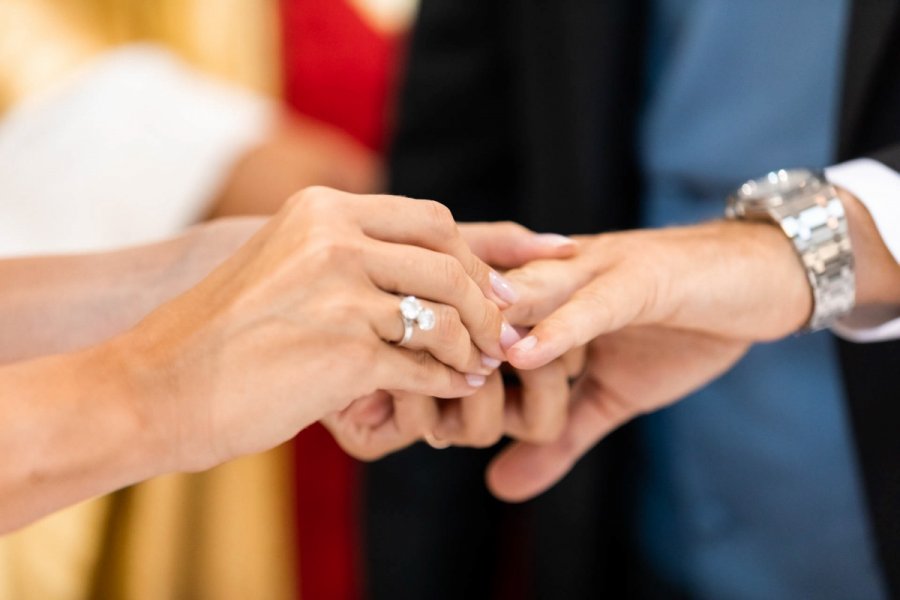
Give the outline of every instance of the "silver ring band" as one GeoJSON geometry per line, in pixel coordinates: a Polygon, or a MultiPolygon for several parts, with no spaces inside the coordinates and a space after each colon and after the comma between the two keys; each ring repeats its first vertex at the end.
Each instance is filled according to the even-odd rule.
{"type": "Polygon", "coordinates": [[[402,339],[396,343],[398,345],[403,346],[407,344],[412,339],[414,331],[415,321],[406,317],[401,314],[401,320],[403,324],[404,329],[404,333],[402,339]]]}

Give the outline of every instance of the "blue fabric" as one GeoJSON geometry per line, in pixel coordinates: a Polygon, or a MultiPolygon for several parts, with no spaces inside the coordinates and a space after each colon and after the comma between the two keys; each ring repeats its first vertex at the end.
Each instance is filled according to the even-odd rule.
{"type": "MultiPolygon", "coordinates": [[[[648,461],[639,510],[640,545],[650,566],[693,596],[705,598],[884,598],[846,415],[833,339],[824,333],[756,347],[733,371],[683,402],[643,420],[648,461]]],[[[833,162],[840,94],[841,57],[848,11],[847,0],[654,0],[649,53],[651,57],[641,135],[641,156],[646,178],[645,224],[653,227],[720,217],[726,194],[741,182],[772,169],[797,166],[823,167],[833,162]]]]}

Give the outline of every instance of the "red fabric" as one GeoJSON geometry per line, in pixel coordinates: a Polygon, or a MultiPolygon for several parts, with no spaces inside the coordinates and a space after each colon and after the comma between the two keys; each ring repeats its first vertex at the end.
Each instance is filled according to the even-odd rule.
{"type": "Polygon", "coordinates": [[[285,77],[285,93],[289,105],[301,112],[339,126],[375,151],[382,149],[385,141],[388,107],[396,79],[400,38],[376,32],[346,0],[282,0],[285,77]]]}
{"type": "MultiPolygon", "coordinates": [[[[294,110],[342,128],[371,149],[382,150],[385,141],[388,108],[395,79],[400,40],[376,33],[345,0],[281,0],[286,102],[294,110]]],[[[302,600],[338,599],[353,600],[360,598],[358,496],[355,463],[342,452],[323,428],[316,426],[302,433],[295,441],[300,591],[302,600]]]]}

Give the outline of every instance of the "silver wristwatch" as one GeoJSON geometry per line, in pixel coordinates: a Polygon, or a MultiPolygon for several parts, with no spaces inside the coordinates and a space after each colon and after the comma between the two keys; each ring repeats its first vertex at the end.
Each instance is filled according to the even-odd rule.
{"type": "Polygon", "coordinates": [[[852,310],[855,300],[855,281],[854,260],[844,208],[835,188],[820,173],[803,169],[773,171],[763,178],[746,182],[728,198],[726,213],[727,218],[765,221],[777,224],[792,242],[807,273],[815,305],[805,330],[814,331],[828,327],[836,320],[852,310]]]}

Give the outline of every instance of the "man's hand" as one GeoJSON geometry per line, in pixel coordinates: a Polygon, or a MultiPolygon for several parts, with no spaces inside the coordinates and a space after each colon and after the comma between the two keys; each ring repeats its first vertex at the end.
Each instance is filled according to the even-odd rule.
{"type": "Polygon", "coordinates": [[[564,476],[579,458],[610,432],[637,415],[659,409],[678,400],[728,370],[748,350],[748,343],[703,333],[656,326],[637,326],[597,338],[588,345],[586,369],[574,386],[565,429],[556,441],[546,445],[518,441],[507,448],[490,465],[487,476],[488,485],[496,496],[507,501],[523,501],[540,494],[564,476]]]}
{"type": "MultiPolygon", "coordinates": [[[[543,491],[568,472],[578,458],[611,431],[637,415],[659,409],[687,395],[729,369],[754,342],[773,340],[791,334],[805,323],[812,308],[811,295],[803,268],[788,240],[776,227],[765,224],[718,222],[698,226],[595,236],[582,240],[579,255],[566,261],[539,261],[506,275],[523,297],[505,313],[513,325],[537,324],[529,335],[506,353],[514,367],[537,368],[573,347],[588,343],[587,369],[576,383],[567,427],[558,441],[544,447],[519,442],[506,450],[489,468],[488,483],[497,497],[522,501],[543,491]]],[[[847,213],[857,266],[857,305],[900,304],[900,266],[893,260],[865,208],[851,195],[841,192],[847,213]]]]}
{"type": "Polygon", "coordinates": [[[587,345],[586,368],[574,385],[567,423],[558,441],[543,446],[520,441],[507,448],[488,469],[488,484],[498,497],[513,501],[525,500],[545,490],[567,473],[578,459],[609,432],[638,415],[661,408],[685,396],[727,370],[746,352],[752,342],[779,338],[802,326],[812,305],[804,273],[788,241],[774,226],[740,223],[713,223],[694,227],[601,235],[581,239],[579,255],[565,260],[537,261],[506,274],[511,283],[520,291],[521,300],[506,311],[507,320],[516,325],[535,325],[530,334],[506,352],[513,366],[522,369],[540,368],[565,352],[587,345]]]}

